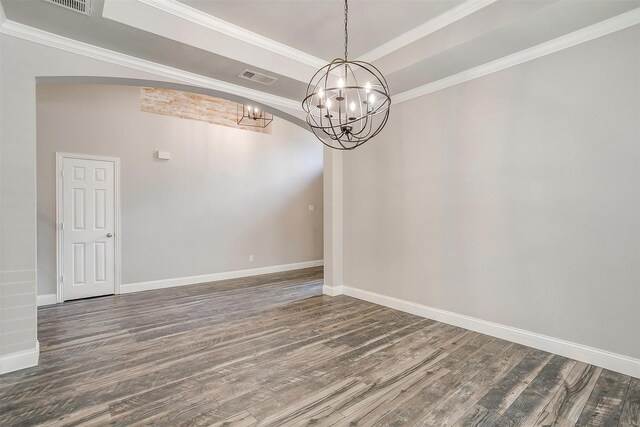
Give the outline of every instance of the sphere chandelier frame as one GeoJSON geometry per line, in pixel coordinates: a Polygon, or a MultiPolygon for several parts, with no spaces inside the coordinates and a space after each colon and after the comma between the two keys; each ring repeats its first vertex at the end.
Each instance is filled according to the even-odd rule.
{"type": "Polygon", "coordinates": [[[387,123],[390,111],[391,99],[385,77],[375,66],[363,61],[348,61],[348,0],[345,0],[344,15],[345,45],[344,58],[337,58],[318,70],[312,78],[308,86],[306,96],[302,102],[307,122],[316,136],[325,145],[336,150],[352,150],[363,144],[377,135],[387,123]],[[359,82],[367,81],[363,86],[359,82]]]}

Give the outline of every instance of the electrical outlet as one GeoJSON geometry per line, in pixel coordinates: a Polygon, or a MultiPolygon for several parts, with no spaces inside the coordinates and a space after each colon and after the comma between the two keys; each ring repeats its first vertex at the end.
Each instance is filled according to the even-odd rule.
{"type": "Polygon", "coordinates": [[[254,261],[254,255],[249,255],[249,261],[252,262],[254,261]]]}
{"type": "Polygon", "coordinates": [[[308,209],[309,211],[313,211],[315,210],[315,206],[313,205],[308,205],[308,209]]]}

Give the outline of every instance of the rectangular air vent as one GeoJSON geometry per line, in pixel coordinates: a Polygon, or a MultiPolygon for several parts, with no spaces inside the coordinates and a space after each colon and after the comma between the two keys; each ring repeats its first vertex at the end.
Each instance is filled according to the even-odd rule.
{"type": "Polygon", "coordinates": [[[277,79],[277,78],[263,74],[258,72],[245,69],[238,77],[268,86],[274,83],[277,79]]]}
{"type": "Polygon", "coordinates": [[[90,16],[91,8],[91,0],[43,0],[45,1],[62,7],[67,9],[81,13],[85,15],[90,16]]]}

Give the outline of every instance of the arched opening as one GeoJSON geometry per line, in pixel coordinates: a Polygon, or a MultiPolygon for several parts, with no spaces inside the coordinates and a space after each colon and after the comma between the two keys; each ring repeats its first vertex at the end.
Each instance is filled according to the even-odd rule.
{"type": "Polygon", "coordinates": [[[218,91],[185,85],[145,80],[92,77],[42,77],[37,79],[37,204],[38,296],[40,301],[49,303],[110,293],[124,293],[211,281],[322,265],[323,253],[323,148],[298,118],[272,107],[218,91]],[[143,110],[141,100],[145,88],[160,88],[222,98],[236,102],[251,102],[276,116],[268,134],[212,124],[201,120],[143,110]],[[119,159],[113,203],[105,202],[102,183],[97,190],[84,182],[103,159],[119,159]],[[114,272],[114,287],[94,293],[66,294],[72,282],[77,289],[86,282],[94,282],[106,268],[114,272]],[[97,210],[116,205],[113,219],[102,223],[104,234],[114,236],[113,242],[93,236],[99,228],[95,218],[105,215],[97,210]],[[86,240],[73,242],[68,228],[91,229],[86,240]],[[102,266],[97,262],[112,245],[114,268],[108,261],[102,266]],[[100,201],[94,194],[102,191],[100,201]],[[103,245],[99,252],[95,241],[103,245]]]}
{"type": "Polygon", "coordinates": [[[280,118],[302,127],[310,131],[308,126],[305,121],[301,118],[303,113],[300,108],[300,118],[293,115],[266,103],[258,102],[255,100],[227,92],[197,86],[165,81],[128,78],[88,76],[41,76],[36,78],[36,84],[64,84],[71,85],[75,84],[94,85],[117,85],[126,86],[149,87],[169,89],[206,95],[233,101],[242,104],[250,103],[261,107],[263,111],[267,111],[280,118]]]}

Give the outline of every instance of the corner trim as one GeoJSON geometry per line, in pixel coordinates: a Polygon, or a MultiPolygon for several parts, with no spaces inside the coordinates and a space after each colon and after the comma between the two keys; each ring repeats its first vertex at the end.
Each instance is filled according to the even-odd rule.
{"type": "Polygon", "coordinates": [[[0,375],[11,372],[31,367],[38,365],[39,355],[39,341],[36,341],[35,347],[31,349],[12,353],[6,355],[0,356],[0,375]]]}
{"type": "Polygon", "coordinates": [[[640,360],[630,357],[572,342],[504,325],[428,306],[352,287],[344,286],[344,294],[359,299],[405,312],[456,326],[560,355],[635,377],[640,379],[640,360]]]}
{"type": "Polygon", "coordinates": [[[121,294],[181,286],[245,277],[288,271],[306,268],[324,266],[323,260],[310,261],[280,265],[241,270],[175,278],[125,284],[121,284],[120,291],[121,294]]]}
{"type": "Polygon", "coordinates": [[[284,44],[221,19],[175,0],[137,0],[142,3],[191,22],[234,38],[277,54],[310,66],[317,69],[327,64],[327,61],[316,57],[307,53],[284,44]]]}
{"type": "Polygon", "coordinates": [[[462,83],[475,79],[527,62],[592,40],[635,25],[640,24],[640,7],[613,17],[565,35],[484,64],[409,90],[393,96],[393,100],[395,104],[407,101],[422,96],[462,83]]]}
{"type": "Polygon", "coordinates": [[[446,27],[496,2],[498,0],[468,0],[455,7],[412,29],[404,33],[360,56],[358,60],[368,62],[372,62],[396,51],[441,29],[446,27]]]}
{"type": "Polygon", "coordinates": [[[276,107],[286,108],[301,111],[301,105],[299,101],[286,98],[226,82],[138,58],[85,43],[27,26],[7,19],[0,27],[0,33],[66,51],[72,53],[164,77],[176,81],[232,94],[276,107]]]}
{"type": "Polygon", "coordinates": [[[37,305],[38,307],[50,305],[53,305],[57,303],[57,295],[55,294],[47,294],[43,295],[38,295],[37,298],[37,305]]]}
{"type": "Polygon", "coordinates": [[[323,285],[323,286],[322,290],[324,295],[331,296],[338,296],[343,294],[344,292],[343,286],[335,286],[323,285]]]}

